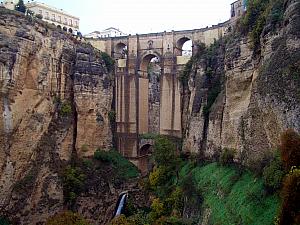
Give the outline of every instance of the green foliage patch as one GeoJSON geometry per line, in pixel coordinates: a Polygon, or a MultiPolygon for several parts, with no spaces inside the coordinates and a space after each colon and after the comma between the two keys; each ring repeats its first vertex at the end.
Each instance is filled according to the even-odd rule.
{"type": "Polygon", "coordinates": [[[69,211],[67,211],[56,215],[52,217],[47,220],[46,225],[89,225],[89,223],[80,215],[76,213],[69,211]]]}
{"type": "Polygon", "coordinates": [[[128,160],[122,156],[119,152],[115,151],[116,150],[105,151],[98,149],[94,154],[94,158],[103,162],[110,163],[113,168],[115,172],[120,178],[127,179],[134,178],[138,177],[139,173],[139,172],[136,166],[128,160]]]}
{"type": "Polygon", "coordinates": [[[204,205],[212,210],[211,217],[212,224],[232,225],[233,224],[243,224],[260,225],[273,224],[279,204],[279,199],[277,195],[266,195],[264,192],[263,180],[261,178],[257,178],[249,172],[244,172],[240,177],[238,171],[232,167],[225,167],[219,166],[216,162],[202,167],[198,167],[193,170],[195,181],[198,188],[202,190],[204,201],[204,205]]]}
{"type": "Polygon", "coordinates": [[[113,71],[115,63],[115,61],[105,52],[101,52],[100,55],[105,64],[106,67],[108,71],[109,72],[113,71]]]}

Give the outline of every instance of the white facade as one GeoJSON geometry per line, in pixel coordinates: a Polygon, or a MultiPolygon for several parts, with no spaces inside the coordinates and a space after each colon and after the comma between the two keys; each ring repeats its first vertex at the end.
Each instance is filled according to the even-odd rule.
{"type": "Polygon", "coordinates": [[[51,23],[63,29],[67,30],[72,33],[75,32],[79,31],[79,18],[67,13],[64,10],[55,8],[55,7],[50,6],[43,3],[35,2],[35,1],[26,4],[27,9],[33,11],[36,15],[39,14],[43,16],[43,20],[49,23],[51,23]]]}
{"type": "MultiPolygon", "coordinates": [[[[56,8],[45,4],[40,2],[32,1],[25,3],[27,1],[24,1],[26,8],[31,11],[36,15],[39,14],[43,16],[43,20],[56,26],[60,28],[68,31],[72,33],[79,31],[79,23],[80,19],[79,18],[68,13],[61,9],[56,8]]],[[[0,4],[6,8],[13,10],[15,6],[18,2],[18,0],[6,0],[0,4]]]]}
{"type": "Polygon", "coordinates": [[[13,10],[14,10],[15,6],[18,2],[18,0],[3,0],[5,1],[1,2],[1,6],[2,6],[8,9],[13,10]]]}
{"type": "Polygon", "coordinates": [[[107,38],[112,37],[127,36],[127,34],[123,32],[118,29],[111,27],[109,28],[108,28],[102,31],[95,31],[84,36],[86,38],[107,38]]]}

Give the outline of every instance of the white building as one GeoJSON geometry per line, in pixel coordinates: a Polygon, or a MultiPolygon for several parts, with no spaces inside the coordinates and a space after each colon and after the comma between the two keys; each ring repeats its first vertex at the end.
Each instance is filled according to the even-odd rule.
{"type": "MultiPolygon", "coordinates": [[[[27,9],[32,11],[35,15],[39,14],[42,15],[44,21],[53,24],[58,27],[69,32],[73,33],[79,31],[79,23],[80,19],[77,17],[72,15],[61,9],[60,9],[38,2],[32,0],[27,2],[27,4],[25,0],[24,2],[27,9]]],[[[0,4],[6,8],[13,10],[15,6],[18,2],[18,0],[5,0],[0,4]]]]}
{"type": "Polygon", "coordinates": [[[0,5],[8,9],[13,10],[14,10],[15,6],[19,1],[20,0],[4,0],[3,2],[2,0],[0,5]]]}
{"type": "Polygon", "coordinates": [[[118,29],[111,27],[109,28],[108,28],[102,31],[95,31],[88,34],[83,37],[87,38],[103,38],[112,37],[127,36],[127,34],[123,32],[118,29]]]}

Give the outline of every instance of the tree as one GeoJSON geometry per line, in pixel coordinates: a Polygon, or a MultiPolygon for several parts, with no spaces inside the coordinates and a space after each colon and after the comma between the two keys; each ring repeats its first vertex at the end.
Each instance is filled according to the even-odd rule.
{"type": "Polygon", "coordinates": [[[176,155],[176,147],[174,143],[167,138],[162,136],[160,136],[155,139],[154,150],[154,158],[156,162],[159,166],[173,166],[177,158],[176,155]]]}
{"type": "Polygon", "coordinates": [[[15,6],[15,10],[16,10],[25,14],[26,10],[26,7],[23,1],[24,0],[19,0],[18,4],[15,6]]]}
{"type": "Polygon", "coordinates": [[[300,135],[293,130],[289,129],[282,134],[281,139],[281,147],[280,145],[281,155],[282,161],[286,171],[289,171],[291,167],[295,166],[298,167],[300,166],[300,135]]]}

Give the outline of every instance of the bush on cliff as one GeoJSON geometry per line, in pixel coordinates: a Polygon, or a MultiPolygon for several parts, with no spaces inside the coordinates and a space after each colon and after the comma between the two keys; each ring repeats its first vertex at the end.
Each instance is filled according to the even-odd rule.
{"type": "Polygon", "coordinates": [[[65,211],[65,212],[58,214],[52,217],[47,220],[46,225],[89,225],[89,223],[80,215],[76,213],[69,211],[65,211]]]}
{"type": "Polygon", "coordinates": [[[300,169],[294,168],[292,168],[290,172],[285,178],[283,182],[283,188],[281,192],[281,196],[283,201],[281,207],[278,220],[277,223],[279,225],[299,225],[300,223],[300,169]]]}
{"type": "Polygon", "coordinates": [[[113,71],[115,62],[106,52],[101,52],[100,55],[105,64],[106,67],[108,71],[109,72],[113,71]]]}
{"type": "Polygon", "coordinates": [[[94,154],[94,158],[103,162],[109,163],[112,167],[115,172],[115,174],[121,178],[126,179],[134,178],[138,176],[139,172],[136,166],[128,160],[122,156],[119,152],[115,151],[116,150],[104,151],[99,149],[98,148],[94,154]]]}
{"type": "Polygon", "coordinates": [[[15,5],[15,10],[21,12],[25,14],[26,10],[26,7],[23,0],[18,0],[20,1],[16,4],[18,5],[15,5]]]}
{"type": "Polygon", "coordinates": [[[298,167],[300,166],[300,135],[291,129],[290,129],[286,131],[281,135],[281,144],[280,148],[281,152],[281,157],[286,171],[289,171],[291,167],[295,166],[298,167]]]}
{"type": "Polygon", "coordinates": [[[281,186],[282,180],[284,176],[285,173],[284,172],[283,166],[280,158],[280,154],[277,150],[273,158],[269,164],[263,170],[263,175],[264,185],[269,193],[273,193],[273,192],[278,190],[281,186]]]}
{"type": "Polygon", "coordinates": [[[79,167],[77,167],[67,166],[63,174],[63,182],[64,194],[66,201],[72,204],[76,199],[79,194],[80,194],[84,187],[84,184],[86,176],[83,173],[79,167]]]}

